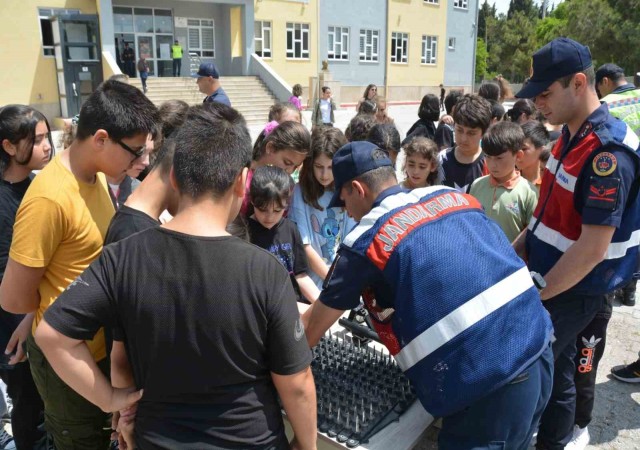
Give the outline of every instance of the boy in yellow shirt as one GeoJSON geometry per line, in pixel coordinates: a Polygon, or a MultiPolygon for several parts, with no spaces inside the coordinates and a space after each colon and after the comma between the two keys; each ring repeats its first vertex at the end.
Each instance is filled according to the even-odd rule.
{"type": "MultiPolygon", "coordinates": [[[[44,402],[46,428],[53,436],[56,448],[63,449],[77,448],[88,449],[107,448],[110,431],[104,431],[106,414],[70,389],[58,378],[29,333],[42,319],[44,312],[71,283],[82,283],[81,278],[76,279],[100,253],[106,232],[114,211],[104,174],[117,178],[143,154],[148,134],[155,132],[158,115],[157,108],[135,87],[115,81],[106,81],[89,97],[81,109],[76,138],[68,148],[53,159],[31,184],[17,212],[9,258],[0,289],[0,306],[9,312],[28,314],[18,328],[19,342],[15,353],[23,352],[22,343],[26,340],[33,377],[44,402]]],[[[104,372],[108,370],[103,330],[87,343],[93,357],[104,372]]]]}

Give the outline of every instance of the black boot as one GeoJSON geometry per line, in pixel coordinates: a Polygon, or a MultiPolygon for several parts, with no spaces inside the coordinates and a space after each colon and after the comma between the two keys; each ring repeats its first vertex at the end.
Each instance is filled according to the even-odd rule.
{"type": "Polygon", "coordinates": [[[637,281],[638,280],[634,279],[625,286],[622,288],[623,294],[621,301],[623,305],[628,306],[634,306],[636,301],[635,299],[636,293],[636,285],[637,281]]]}

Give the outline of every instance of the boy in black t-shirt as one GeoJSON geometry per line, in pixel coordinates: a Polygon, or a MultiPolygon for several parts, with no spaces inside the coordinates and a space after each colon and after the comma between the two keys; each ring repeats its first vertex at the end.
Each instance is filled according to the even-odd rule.
{"type": "Polygon", "coordinates": [[[480,144],[483,135],[489,127],[491,120],[491,106],[489,102],[477,95],[468,94],[461,97],[454,107],[453,117],[455,124],[454,132],[455,138],[455,144],[452,148],[442,151],[439,156],[440,161],[439,180],[442,184],[456,189],[462,192],[468,192],[470,185],[475,179],[488,174],[480,144]]]}
{"type": "Polygon", "coordinates": [[[255,170],[250,186],[250,198],[255,211],[248,221],[250,242],[267,250],[277,258],[290,274],[292,284],[299,296],[298,300],[304,302],[302,296],[312,303],[318,298],[320,291],[308,274],[308,262],[301,237],[295,224],[283,216],[289,202],[292,181],[290,177],[284,170],[274,166],[264,166],[255,170]]]}
{"type": "MultiPolygon", "coordinates": [[[[288,275],[279,262],[268,253],[227,233],[224,228],[238,214],[242,201],[252,146],[244,118],[232,108],[214,102],[190,108],[186,122],[174,138],[181,144],[176,148],[171,183],[180,194],[178,214],[167,224],[151,228],[104,248],[102,255],[49,307],[34,336],[58,375],[72,388],[105,411],[119,411],[137,402],[134,437],[127,436],[127,448],[174,448],[185,449],[252,448],[289,449],[277,399],[278,394],[294,431],[291,449],[316,448],[316,390],[310,368],[311,356],[288,275]],[[132,384],[114,388],[97,368],[83,340],[93,336],[102,325],[114,329],[114,339],[123,343],[132,371],[132,384]]],[[[124,376],[113,384],[127,380],[124,376]]]]}

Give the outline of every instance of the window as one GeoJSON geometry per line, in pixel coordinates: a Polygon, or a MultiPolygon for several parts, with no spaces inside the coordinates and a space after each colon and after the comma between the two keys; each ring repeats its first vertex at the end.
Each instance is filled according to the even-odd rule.
{"type": "Polygon", "coordinates": [[[456,40],[456,38],[454,37],[450,38],[449,38],[448,42],[448,46],[449,50],[455,50],[456,40]]]}
{"type": "Polygon", "coordinates": [[[330,26],[328,29],[328,59],[333,60],[349,60],[349,29],[346,27],[338,27],[330,26]]]}
{"type": "Polygon", "coordinates": [[[194,53],[201,57],[215,57],[214,24],[213,20],[199,19],[187,19],[189,51],[190,53],[194,53]]]}
{"type": "Polygon", "coordinates": [[[375,30],[361,29],[360,34],[359,57],[360,61],[369,62],[378,62],[379,46],[379,31],[375,30]]]}
{"type": "Polygon", "coordinates": [[[439,0],[424,0],[424,3],[429,4],[435,4],[435,5],[439,4],[439,0]]]}
{"type": "Polygon", "coordinates": [[[454,8],[467,9],[468,9],[468,0],[453,0],[453,4],[454,8]]]}
{"type": "Polygon", "coordinates": [[[271,22],[267,21],[255,21],[254,24],[255,49],[255,53],[259,56],[265,58],[269,58],[272,56],[271,47],[271,22]]]}
{"type": "Polygon", "coordinates": [[[292,23],[287,22],[286,26],[287,40],[287,50],[286,57],[290,59],[309,59],[309,24],[292,23]]]}
{"type": "Polygon", "coordinates": [[[408,63],[408,43],[409,37],[408,33],[393,32],[391,42],[391,63],[408,63]]]}
{"type": "Polygon", "coordinates": [[[40,8],[38,9],[42,43],[44,56],[54,56],[54,44],[52,24],[51,20],[54,16],[64,14],[79,14],[81,10],[75,9],[43,8],[40,8]]]}
{"type": "Polygon", "coordinates": [[[437,36],[427,36],[423,35],[422,40],[422,54],[421,63],[431,65],[436,64],[437,46],[437,36]]]}

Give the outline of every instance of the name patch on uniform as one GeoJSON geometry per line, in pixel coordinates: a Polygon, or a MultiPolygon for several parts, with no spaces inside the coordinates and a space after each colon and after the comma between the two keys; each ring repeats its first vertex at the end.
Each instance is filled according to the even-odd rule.
{"type": "Polygon", "coordinates": [[[417,203],[402,209],[390,217],[379,229],[367,251],[367,256],[379,269],[383,270],[391,254],[395,248],[407,234],[416,228],[428,222],[433,221],[453,212],[471,209],[477,209],[482,210],[480,203],[470,195],[458,193],[446,193],[434,197],[422,203],[417,203]]]}
{"type": "Polygon", "coordinates": [[[592,164],[593,170],[596,175],[603,176],[607,176],[613,173],[617,167],[617,161],[616,156],[608,152],[600,152],[594,159],[592,164]]]}
{"type": "Polygon", "coordinates": [[[590,178],[589,189],[589,193],[584,206],[607,210],[613,211],[617,205],[620,182],[620,178],[603,178],[592,176],[590,178]]]}

